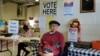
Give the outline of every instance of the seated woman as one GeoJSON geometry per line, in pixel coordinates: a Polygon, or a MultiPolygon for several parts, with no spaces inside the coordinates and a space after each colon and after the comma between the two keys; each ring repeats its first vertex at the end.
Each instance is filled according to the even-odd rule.
{"type": "MultiPolygon", "coordinates": [[[[31,30],[28,26],[28,22],[26,21],[24,21],[23,26],[23,27],[24,28],[20,29],[19,34],[20,36],[27,37],[32,37],[33,35],[32,28],[31,30]]],[[[27,51],[25,47],[29,46],[24,42],[20,42],[18,45],[18,51],[17,56],[20,56],[21,49],[22,50],[26,52],[25,55],[26,56],[27,56],[29,52],[28,49],[27,51]]]]}

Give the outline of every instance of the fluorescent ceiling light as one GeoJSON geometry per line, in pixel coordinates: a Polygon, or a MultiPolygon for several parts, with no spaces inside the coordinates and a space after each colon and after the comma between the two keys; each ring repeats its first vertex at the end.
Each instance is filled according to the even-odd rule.
{"type": "Polygon", "coordinates": [[[38,2],[40,0],[34,0],[38,2]]]}

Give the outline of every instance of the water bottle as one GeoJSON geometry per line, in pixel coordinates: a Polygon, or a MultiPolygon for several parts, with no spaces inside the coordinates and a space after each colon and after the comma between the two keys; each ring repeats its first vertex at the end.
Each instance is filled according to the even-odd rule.
{"type": "Polygon", "coordinates": [[[70,45],[71,48],[75,47],[74,46],[73,42],[71,42],[70,45]]]}

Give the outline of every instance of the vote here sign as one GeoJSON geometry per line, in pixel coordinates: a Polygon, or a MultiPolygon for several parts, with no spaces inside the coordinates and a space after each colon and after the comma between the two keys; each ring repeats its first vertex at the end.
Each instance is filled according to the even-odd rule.
{"type": "Polygon", "coordinates": [[[55,1],[46,1],[42,3],[42,15],[56,15],[57,13],[57,2],[55,1]]]}

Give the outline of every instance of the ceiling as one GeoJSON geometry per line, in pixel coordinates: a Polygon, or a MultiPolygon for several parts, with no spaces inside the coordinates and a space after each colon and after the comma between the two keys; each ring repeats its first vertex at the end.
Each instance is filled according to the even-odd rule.
{"type": "Polygon", "coordinates": [[[26,6],[32,6],[39,5],[39,1],[33,0],[3,0],[3,2],[4,4],[10,2],[20,4],[24,4],[26,6]]]}

